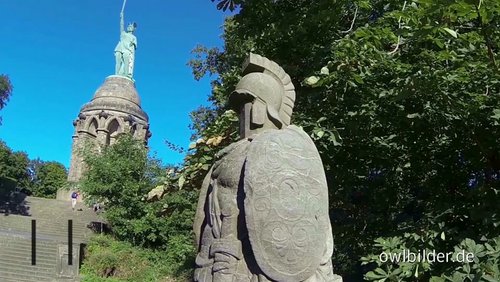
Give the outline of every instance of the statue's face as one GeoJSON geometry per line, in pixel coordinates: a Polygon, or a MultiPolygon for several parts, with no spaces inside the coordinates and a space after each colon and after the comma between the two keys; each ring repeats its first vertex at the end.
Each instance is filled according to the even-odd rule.
{"type": "Polygon", "coordinates": [[[247,96],[253,98],[241,101],[239,109],[240,135],[241,138],[247,138],[253,135],[257,134],[263,130],[270,129],[278,129],[275,123],[269,119],[269,115],[267,109],[268,108],[265,102],[261,99],[257,97],[247,96]]]}
{"type": "Polygon", "coordinates": [[[241,138],[245,138],[249,136],[250,135],[251,119],[251,113],[252,109],[253,101],[246,101],[248,102],[242,104],[240,108],[239,115],[239,128],[240,136],[241,138]]]}
{"type": "Polygon", "coordinates": [[[127,31],[133,33],[135,30],[135,26],[133,24],[129,24],[127,28],[127,31]]]}

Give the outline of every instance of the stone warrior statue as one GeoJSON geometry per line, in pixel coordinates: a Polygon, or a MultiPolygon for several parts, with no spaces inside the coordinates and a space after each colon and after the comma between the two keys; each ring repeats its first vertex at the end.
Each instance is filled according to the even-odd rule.
{"type": "Polygon", "coordinates": [[[120,15],[120,40],[116,46],[114,51],[116,60],[115,74],[118,75],[127,77],[132,78],[133,74],[135,51],[137,48],[137,40],[134,34],[134,32],[137,26],[135,22],[129,24],[125,32],[124,25],[124,11],[126,0],[124,0],[122,8],[120,15]]]}
{"type": "Polygon", "coordinates": [[[251,54],[244,65],[243,77],[230,97],[230,104],[239,114],[241,140],[228,146],[217,154],[215,162],[203,182],[194,224],[198,250],[194,280],[206,282],[252,281],[283,281],[287,282],[302,281],[343,281],[340,276],[333,274],[331,260],[333,242],[328,210],[328,195],[326,179],[318,151],[309,136],[300,128],[290,124],[295,98],[294,87],[288,74],[277,64],[259,55],[251,54]]]}

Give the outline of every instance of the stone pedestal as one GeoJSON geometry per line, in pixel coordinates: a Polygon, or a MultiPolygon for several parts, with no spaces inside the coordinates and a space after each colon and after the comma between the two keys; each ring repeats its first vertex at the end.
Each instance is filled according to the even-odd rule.
{"type": "Polygon", "coordinates": [[[73,244],[72,251],[72,265],[69,264],[69,254],[68,245],[60,244],[58,246],[58,253],[57,260],[56,269],[58,276],[58,278],[63,279],[72,279],[77,277],[79,272],[79,267],[80,263],[79,259],[80,249],[80,244],[73,244]]]}
{"type": "MultiPolygon", "coordinates": [[[[139,97],[133,80],[122,76],[113,75],[106,78],[104,82],[95,93],[93,99],[82,107],[77,118],[73,123],[75,130],[72,138],[73,140],[71,160],[68,177],[68,181],[72,183],[76,183],[81,179],[85,169],[85,165],[83,161],[83,151],[88,150],[99,152],[106,146],[113,144],[120,133],[129,133],[139,140],[143,140],[146,146],[151,134],[149,130],[149,119],[147,114],[142,110],[139,97]]],[[[61,200],[71,200],[65,193],[60,192],[56,198],[64,197],[66,198],[61,200]]]]}

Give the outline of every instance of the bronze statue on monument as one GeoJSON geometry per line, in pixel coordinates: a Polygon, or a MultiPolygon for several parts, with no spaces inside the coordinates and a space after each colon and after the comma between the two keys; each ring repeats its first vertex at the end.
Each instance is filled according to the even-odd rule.
{"type": "Polygon", "coordinates": [[[132,79],[133,75],[134,64],[135,56],[135,51],[137,48],[137,39],[134,33],[137,27],[137,23],[133,22],[128,25],[125,31],[124,24],[124,12],[126,0],[124,0],[121,11],[120,16],[120,39],[114,50],[116,61],[115,74],[118,75],[127,77],[132,79]]]}

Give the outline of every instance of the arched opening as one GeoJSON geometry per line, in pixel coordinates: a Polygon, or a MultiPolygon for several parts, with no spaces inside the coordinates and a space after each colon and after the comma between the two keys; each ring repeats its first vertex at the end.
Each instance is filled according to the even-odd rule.
{"type": "Polygon", "coordinates": [[[95,118],[93,118],[89,125],[88,129],[88,133],[89,133],[95,136],[97,135],[98,122],[97,121],[95,118]]]}
{"type": "Polygon", "coordinates": [[[136,137],[137,128],[137,124],[135,124],[131,127],[130,132],[130,134],[134,137],[136,137]]]}
{"type": "Polygon", "coordinates": [[[116,119],[113,119],[108,125],[108,137],[106,141],[107,145],[111,145],[115,143],[117,137],[121,132],[122,134],[122,129],[119,123],[116,119]]]}

